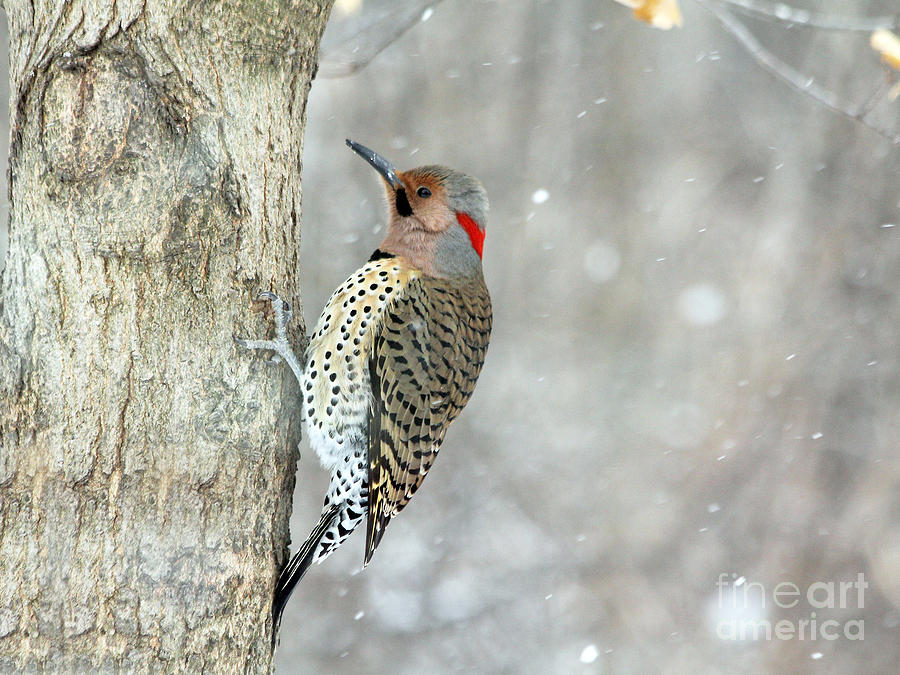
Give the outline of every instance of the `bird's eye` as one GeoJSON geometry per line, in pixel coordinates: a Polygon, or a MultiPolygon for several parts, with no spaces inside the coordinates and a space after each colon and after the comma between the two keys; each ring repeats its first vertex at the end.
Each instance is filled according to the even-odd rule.
{"type": "Polygon", "coordinates": [[[417,189],[417,195],[421,198],[427,198],[432,195],[431,191],[426,187],[422,186],[417,189]]]}

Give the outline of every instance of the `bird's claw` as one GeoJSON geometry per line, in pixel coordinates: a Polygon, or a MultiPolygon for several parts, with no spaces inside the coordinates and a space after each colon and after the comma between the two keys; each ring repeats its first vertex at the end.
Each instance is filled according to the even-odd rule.
{"type": "Polygon", "coordinates": [[[281,298],[271,291],[261,291],[255,300],[259,302],[268,301],[272,304],[273,309],[279,309],[289,315],[292,311],[290,303],[281,299],[281,298]]]}
{"type": "Polygon", "coordinates": [[[263,291],[258,294],[256,301],[268,301],[272,308],[275,319],[276,336],[283,339],[286,335],[286,328],[292,317],[292,309],[290,303],[281,299],[281,298],[271,291],[263,291]]]}
{"type": "Polygon", "coordinates": [[[301,368],[291,348],[286,335],[287,323],[291,320],[292,312],[290,304],[282,300],[274,293],[270,291],[264,291],[258,294],[256,301],[269,301],[273,311],[275,322],[275,337],[271,340],[248,340],[235,337],[233,338],[238,345],[244,348],[254,350],[265,350],[274,352],[273,356],[265,361],[268,365],[275,365],[286,361],[299,380],[301,368]]]}
{"type": "Polygon", "coordinates": [[[288,315],[290,315],[292,311],[290,303],[281,299],[281,298],[271,291],[261,291],[255,300],[260,301],[268,301],[272,303],[273,309],[279,307],[288,315]]]}
{"type": "Polygon", "coordinates": [[[267,363],[273,364],[280,363],[282,359],[280,355],[281,351],[285,349],[289,349],[287,342],[278,340],[247,340],[235,337],[233,338],[235,343],[246,349],[253,350],[266,350],[275,352],[275,354],[271,359],[267,359],[267,363]]]}

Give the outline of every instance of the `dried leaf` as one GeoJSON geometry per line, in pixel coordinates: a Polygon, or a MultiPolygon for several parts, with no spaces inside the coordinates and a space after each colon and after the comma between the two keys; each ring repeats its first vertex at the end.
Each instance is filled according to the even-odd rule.
{"type": "Polygon", "coordinates": [[[888,97],[891,102],[895,101],[900,95],[900,82],[898,82],[892,86],[888,93],[888,97]]]}
{"type": "Polygon", "coordinates": [[[345,16],[356,14],[360,9],[362,5],[362,0],[335,0],[334,8],[340,15],[345,16]]]}
{"type": "Polygon", "coordinates": [[[636,18],[660,29],[667,30],[673,27],[682,25],[682,19],[677,0],[615,0],[618,2],[633,9],[636,18]]]}
{"type": "Polygon", "coordinates": [[[900,38],[891,32],[886,30],[877,30],[872,33],[870,40],[871,47],[876,51],[880,53],[882,61],[895,70],[900,70],[900,38]]]}

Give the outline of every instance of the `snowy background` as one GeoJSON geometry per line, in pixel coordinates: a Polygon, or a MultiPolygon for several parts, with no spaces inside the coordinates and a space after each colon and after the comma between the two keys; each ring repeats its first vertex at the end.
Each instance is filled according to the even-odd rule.
{"type": "MultiPolygon", "coordinates": [[[[685,26],[672,32],[653,31],[610,0],[520,1],[445,0],[436,6],[408,3],[424,19],[354,76],[328,79],[358,47],[370,49],[382,24],[343,44],[378,17],[384,0],[340,1],[327,34],[328,59],[311,93],[304,165],[302,272],[306,318],[313,323],[329,292],[372,253],[384,231],[381,188],[373,171],[343,145],[346,136],[377,149],[403,169],[437,161],[480,176],[492,202],[484,262],[496,312],[493,340],[474,399],[452,428],[424,488],[389,529],[370,567],[360,574],[364,538],[357,536],[302,582],[286,612],[278,672],[755,673],[862,673],[894,671],[900,658],[900,300],[899,149],[868,129],[822,108],[761,70],[709,14],[691,0],[682,0],[685,26]],[[727,640],[716,632],[734,616],[797,623],[815,611],[819,620],[864,620],[864,640],[727,640]],[[861,572],[869,583],[862,607],[816,609],[804,598],[792,609],[777,608],[770,594],[777,584],[854,581],[861,572]],[[719,577],[765,588],[766,600],[721,607],[719,577]]],[[[819,31],[743,19],[764,44],[820,83],[855,101],[884,79],[866,34],[819,31]]],[[[327,479],[304,446],[292,523],[296,546],[316,521],[327,479]]],[[[795,4],[858,16],[896,12],[893,2],[797,0],[795,4]]],[[[900,101],[878,113],[888,124],[900,116],[900,101]]]]}

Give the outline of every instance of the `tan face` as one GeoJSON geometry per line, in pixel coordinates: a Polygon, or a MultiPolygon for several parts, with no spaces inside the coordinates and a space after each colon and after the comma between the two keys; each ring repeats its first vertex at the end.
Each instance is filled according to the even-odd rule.
{"type": "MultiPolygon", "coordinates": [[[[455,214],[449,206],[447,193],[439,177],[429,173],[412,170],[411,171],[399,173],[398,177],[403,184],[406,197],[413,212],[413,216],[407,216],[404,224],[414,229],[420,229],[433,233],[437,233],[445,231],[455,223],[455,214]]],[[[388,197],[391,203],[392,215],[401,216],[397,211],[396,196],[395,190],[388,188],[388,197]]]]}

